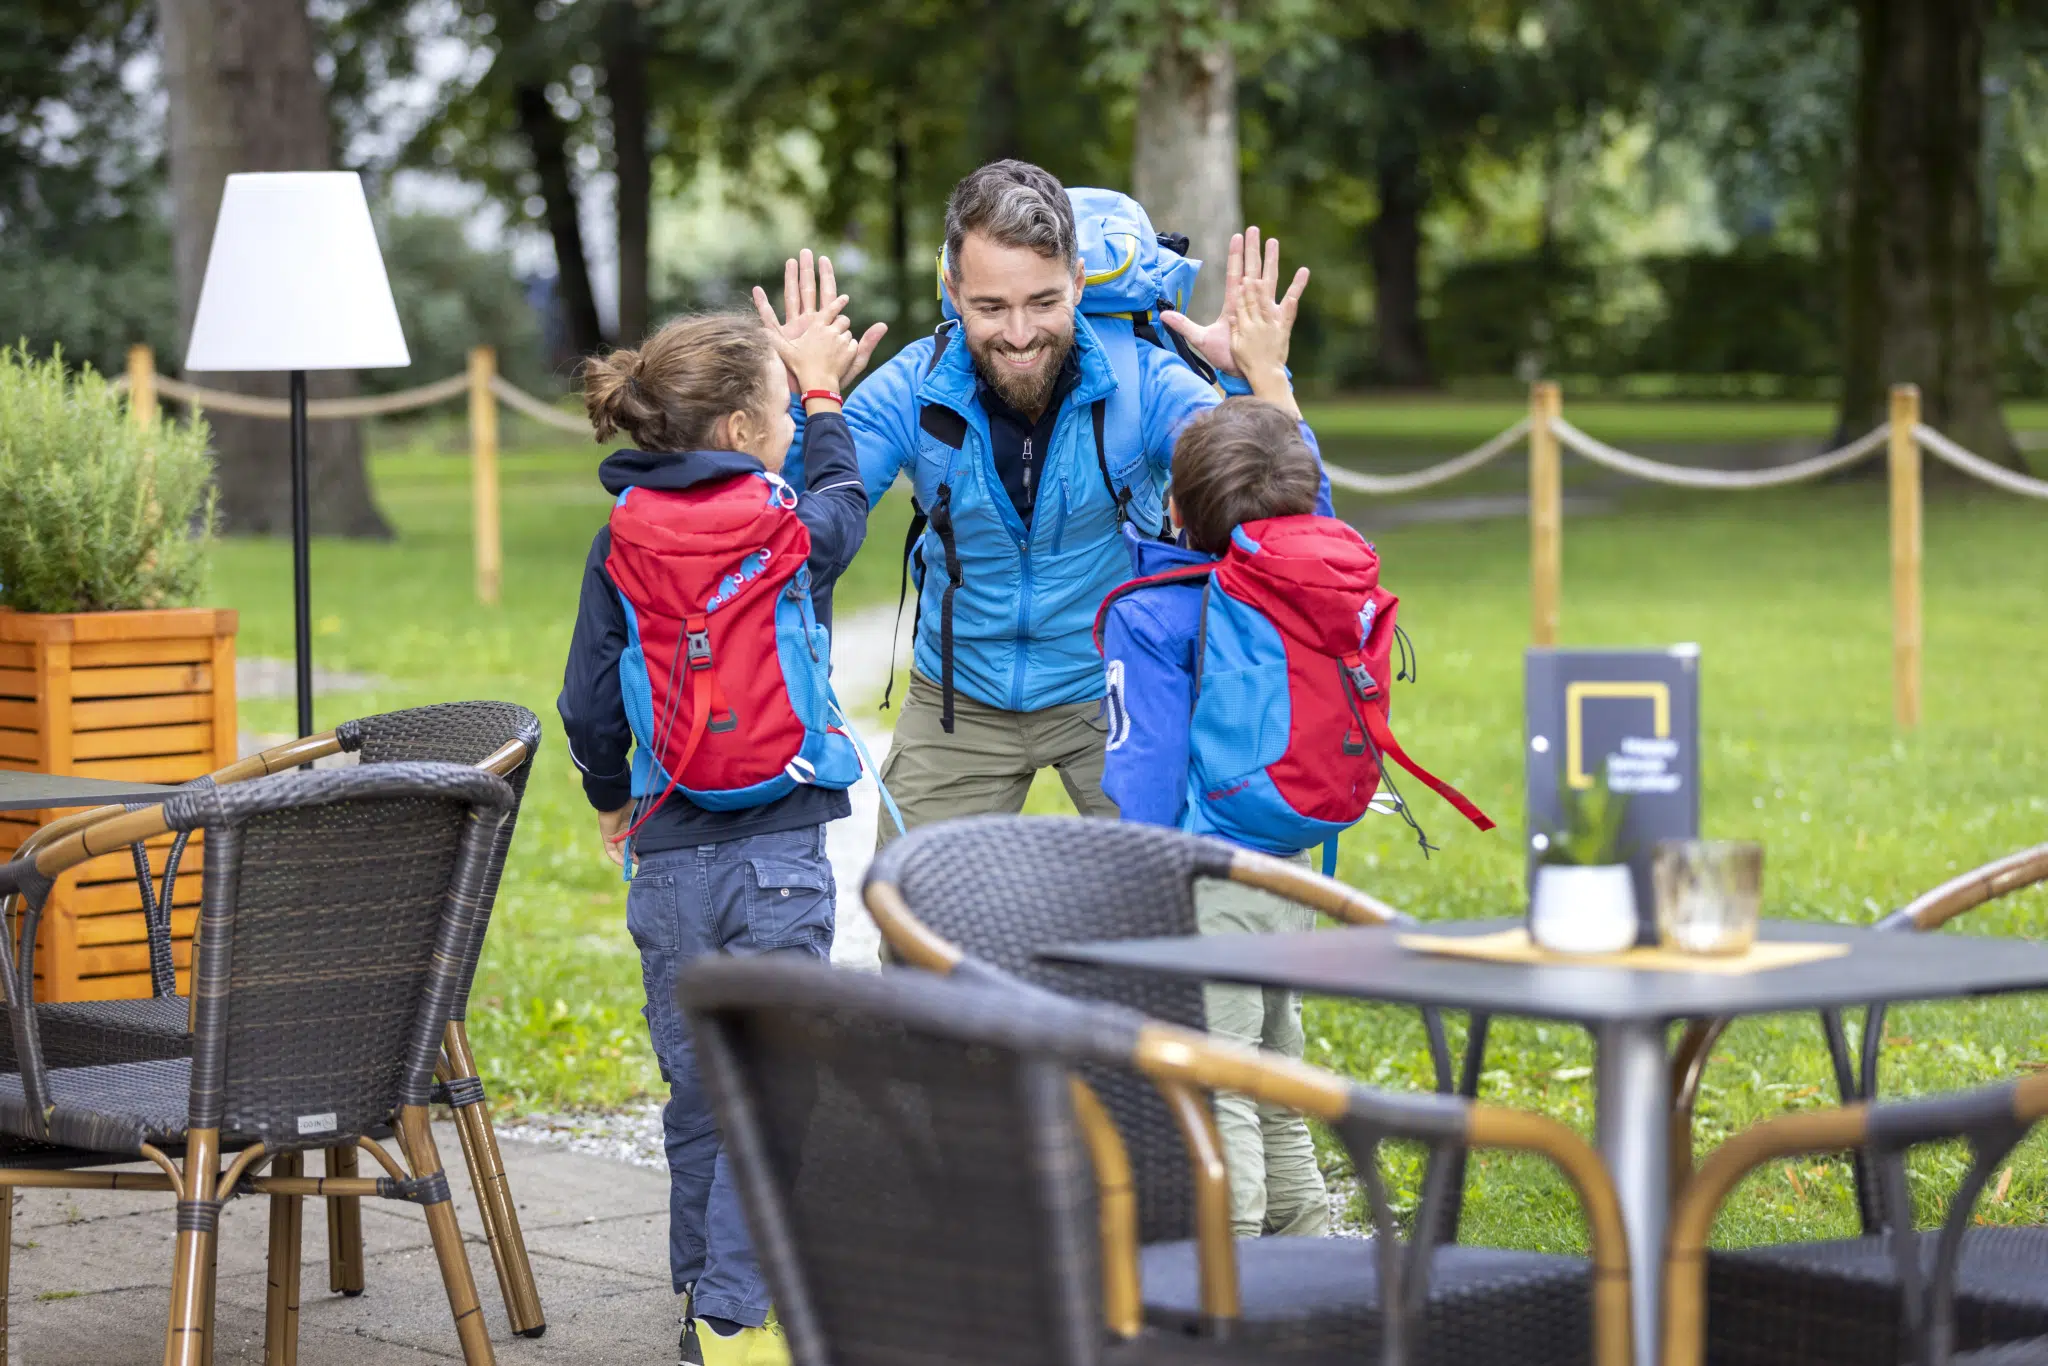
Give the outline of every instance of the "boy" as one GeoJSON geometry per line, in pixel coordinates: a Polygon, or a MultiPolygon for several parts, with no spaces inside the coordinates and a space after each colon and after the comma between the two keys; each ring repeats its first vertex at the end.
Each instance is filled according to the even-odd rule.
{"type": "MultiPolygon", "coordinates": [[[[1284,370],[1287,337],[1273,300],[1272,281],[1246,278],[1231,345],[1255,397],[1230,399],[1190,421],[1178,439],[1172,464],[1171,509],[1186,545],[1152,541],[1125,528],[1136,577],[1217,560],[1229,547],[1235,528],[1261,519],[1330,512],[1328,485],[1284,370]]],[[[1103,644],[1110,729],[1103,786],[1124,819],[1186,827],[1190,722],[1204,595],[1200,581],[1149,586],[1116,598],[1103,617],[1103,644]]],[[[1218,1094],[1214,1104],[1231,1184],[1233,1230],[1238,1236],[1323,1234],[1328,1230],[1328,1199],[1306,1123],[1298,1114],[1235,1094],[1218,1094]]],[[[1214,983],[1204,989],[1208,1027],[1220,1036],[1299,1059],[1304,1051],[1300,998],[1293,992],[1214,983]]],[[[1203,881],[1196,886],[1198,926],[1205,933],[1308,930],[1315,920],[1312,909],[1264,891],[1228,882],[1203,881]]]]}
{"type": "MultiPolygon", "coordinates": [[[[600,441],[622,429],[637,448],[614,452],[600,467],[603,486],[620,501],[592,544],[558,710],[609,858],[632,870],[626,924],[642,959],[648,1030],[671,1096],[662,1114],[671,1182],[670,1262],[674,1290],[686,1298],[679,1354],[686,1366],[776,1366],[789,1360],[782,1339],[764,1326],[770,1303],[674,991],[681,966],[708,953],[829,955],[834,929],[835,884],[825,848],[825,823],[850,813],[845,788],[860,772],[851,755],[815,750],[780,661],[802,657],[775,644],[807,581],[810,619],[829,628],[831,586],[860,548],[869,509],[837,393],[856,375],[878,331],[857,347],[837,315],[828,262],[822,300],[809,279],[785,329],[769,330],[752,318],[713,315],[673,321],[635,350],[618,350],[585,364],[584,398],[600,441]],[[770,774],[734,777],[771,748],[763,717],[804,723],[807,746],[790,760],[765,758],[770,774]],[[779,475],[793,443],[792,391],[804,401],[806,492],[799,497],[779,475]]],[[[821,662],[805,694],[825,691],[821,662]]]]}

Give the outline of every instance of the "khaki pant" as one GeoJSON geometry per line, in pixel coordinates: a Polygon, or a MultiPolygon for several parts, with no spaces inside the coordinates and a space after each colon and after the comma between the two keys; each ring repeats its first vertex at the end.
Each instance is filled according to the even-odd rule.
{"type": "MultiPolygon", "coordinates": [[[[1230,1182],[1233,1232],[1242,1238],[1265,1234],[1318,1235],[1328,1232],[1328,1198],[1305,1119],[1291,1109],[1259,1104],[1242,1094],[1218,1093],[1213,1102],[1230,1182]]],[[[1300,997],[1291,991],[1233,984],[1210,984],[1204,988],[1207,1022],[1212,1034],[1299,1060],[1304,1052],[1300,997]]],[[[1265,891],[1234,882],[1203,879],[1196,886],[1197,921],[1201,933],[1305,931],[1314,927],[1312,909],[1265,891]]]]}
{"type": "MultiPolygon", "coordinates": [[[[881,778],[900,809],[906,828],[966,815],[1021,812],[1035,775],[1044,767],[1055,767],[1075,808],[1083,815],[1116,818],[1118,809],[1101,792],[1107,729],[1098,700],[1065,704],[1027,713],[999,709],[955,693],[955,730],[949,735],[941,727],[942,701],[940,686],[912,671],[881,778]]],[[[885,811],[878,820],[877,851],[896,836],[895,828],[885,811]]]]}

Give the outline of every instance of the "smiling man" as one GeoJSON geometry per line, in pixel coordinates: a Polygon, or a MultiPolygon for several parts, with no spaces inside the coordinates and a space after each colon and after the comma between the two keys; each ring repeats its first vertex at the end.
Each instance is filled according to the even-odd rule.
{"type": "MultiPolygon", "coordinates": [[[[904,473],[929,521],[919,546],[922,574],[913,671],[882,775],[908,826],[966,814],[1019,811],[1037,771],[1052,766],[1081,813],[1114,817],[1117,809],[1100,791],[1108,723],[1102,714],[1103,672],[1090,632],[1104,595],[1130,575],[1122,525],[1156,532],[1175,438],[1188,418],[1218,402],[1222,394],[1172,349],[1104,331],[1100,336],[1080,307],[1091,269],[1115,275],[1117,262],[1082,260],[1070,196],[1054,177],[1028,162],[1003,161],[984,166],[957,184],[946,209],[944,288],[959,321],[909,346],[853,393],[845,409],[871,505],[904,473]]],[[[1227,300],[1222,319],[1204,328],[1169,310],[1161,319],[1220,371],[1230,362],[1227,300]]],[[[1138,225],[1143,213],[1122,197],[1081,192],[1123,204],[1138,225]]],[[[1157,248],[1146,239],[1123,260],[1124,267],[1157,248]]],[[[877,844],[895,834],[884,819],[877,844]]]]}

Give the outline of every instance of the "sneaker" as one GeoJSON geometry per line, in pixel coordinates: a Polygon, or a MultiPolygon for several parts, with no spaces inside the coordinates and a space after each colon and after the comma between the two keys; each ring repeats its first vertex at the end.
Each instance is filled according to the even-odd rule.
{"type": "Polygon", "coordinates": [[[779,1332],[767,1327],[744,1327],[729,1336],[720,1333],[708,1323],[695,1318],[690,1325],[702,1350],[702,1366],[790,1366],[790,1358],[785,1340],[779,1332]]]}

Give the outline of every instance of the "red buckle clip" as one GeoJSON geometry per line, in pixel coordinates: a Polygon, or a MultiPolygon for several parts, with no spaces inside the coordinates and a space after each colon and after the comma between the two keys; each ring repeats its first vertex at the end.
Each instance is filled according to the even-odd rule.
{"type": "Polygon", "coordinates": [[[712,664],[712,651],[708,633],[708,627],[695,629],[690,629],[687,634],[687,666],[692,670],[709,668],[712,664]]]}

